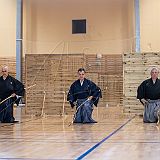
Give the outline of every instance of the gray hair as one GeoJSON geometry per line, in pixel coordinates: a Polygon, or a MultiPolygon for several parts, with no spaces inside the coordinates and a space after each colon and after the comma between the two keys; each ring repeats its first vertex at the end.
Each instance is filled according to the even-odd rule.
{"type": "Polygon", "coordinates": [[[156,67],[152,67],[151,71],[150,71],[151,73],[154,69],[155,70],[159,73],[159,69],[156,67]]]}

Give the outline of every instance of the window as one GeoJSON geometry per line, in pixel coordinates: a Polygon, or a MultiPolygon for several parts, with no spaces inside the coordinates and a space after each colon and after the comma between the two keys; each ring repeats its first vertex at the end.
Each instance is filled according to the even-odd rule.
{"type": "Polygon", "coordinates": [[[85,34],[86,32],[86,19],[82,19],[78,20],[72,20],[72,34],[81,34],[81,33],[85,34]]]}

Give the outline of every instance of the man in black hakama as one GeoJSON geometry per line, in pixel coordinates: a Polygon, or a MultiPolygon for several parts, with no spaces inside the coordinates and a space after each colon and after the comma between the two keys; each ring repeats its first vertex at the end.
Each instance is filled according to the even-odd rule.
{"type": "Polygon", "coordinates": [[[138,88],[137,93],[137,99],[139,99],[141,103],[145,106],[143,118],[143,121],[146,123],[157,123],[158,125],[160,118],[160,79],[158,79],[159,70],[155,67],[151,69],[151,78],[146,80],[142,82],[138,88]]]}
{"type": "Polygon", "coordinates": [[[8,74],[8,68],[7,66],[3,66],[2,69],[2,76],[0,78],[0,122],[3,123],[12,123],[17,122],[14,117],[13,114],[13,104],[19,101],[19,97],[24,95],[24,85],[19,81],[14,78],[8,74]],[[10,97],[9,99],[6,98],[10,97]],[[4,100],[6,101],[2,102],[4,100]],[[4,99],[8,99],[6,100],[4,99]]]}
{"type": "Polygon", "coordinates": [[[93,82],[85,78],[85,72],[84,68],[80,68],[78,71],[78,73],[79,79],[74,82],[71,86],[69,92],[67,96],[67,100],[69,101],[72,108],[76,105],[76,112],[74,116],[74,123],[96,123],[96,121],[92,119],[92,117],[93,105],[97,106],[99,99],[100,98],[102,97],[100,88],[93,82]]]}

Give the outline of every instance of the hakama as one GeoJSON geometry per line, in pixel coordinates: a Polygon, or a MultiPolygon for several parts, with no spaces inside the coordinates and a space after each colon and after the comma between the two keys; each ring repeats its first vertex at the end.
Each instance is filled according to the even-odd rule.
{"type": "Polygon", "coordinates": [[[145,123],[156,123],[158,120],[158,115],[157,114],[160,110],[160,100],[148,100],[148,103],[145,103],[145,107],[144,111],[143,120],[145,123]]]}
{"type": "Polygon", "coordinates": [[[144,109],[143,120],[146,123],[156,123],[158,120],[158,115],[157,115],[160,109],[160,80],[158,79],[157,78],[154,84],[151,78],[149,79],[148,79],[142,82],[140,86],[138,87],[137,94],[137,100],[138,98],[145,107],[144,109]],[[146,103],[143,103],[143,99],[147,101],[146,103]]]}

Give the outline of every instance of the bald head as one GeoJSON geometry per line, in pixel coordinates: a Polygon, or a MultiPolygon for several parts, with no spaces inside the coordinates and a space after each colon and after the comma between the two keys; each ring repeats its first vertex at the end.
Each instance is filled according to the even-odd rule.
{"type": "Polygon", "coordinates": [[[8,75],[8,66],[2,66],[2,73],[3,77],[7,77],[8,75]]]}
{"type": "Polygon", "coordinates": [[[2,71],[5,71],[3,70],[8,71],[8,66],[2,66],[2,71]]]}

